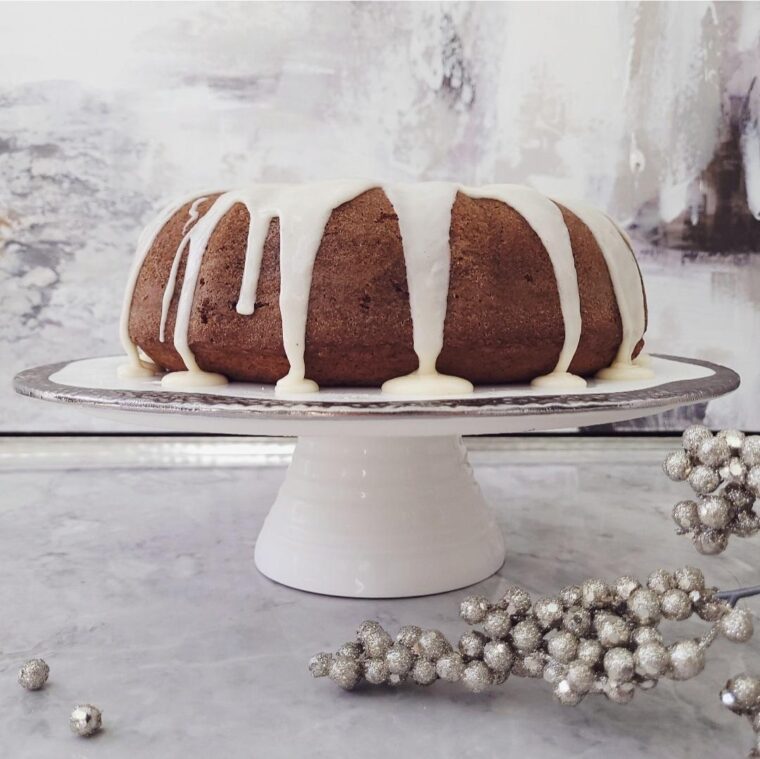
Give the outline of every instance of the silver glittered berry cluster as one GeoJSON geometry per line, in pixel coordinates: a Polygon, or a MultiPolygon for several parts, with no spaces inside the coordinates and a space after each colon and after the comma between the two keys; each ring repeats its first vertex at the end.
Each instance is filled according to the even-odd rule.
{"type": "Polygon", "coordinates": [[[651,689],[661,677],[684,681],[698,675],[704,667],[706,650],[720,634],[734,642],[747,642],[753,633],[752,617],[746,610],[734,608],[718,596],[716,588],[707,588],[701,570],[687,566],[672,573],[660,569],[651,574],[645,586],[627,575],[610,585],[599,579],[587,579],[582,585],[566,587],[556,596],[533,600],[525,590],[511,586],[496,603],[481,596],[466,597],[460,605],[460,616],[468,624],[482,629],[464,632],[455,648],[439,630],[424,630],[415,626],[403,627],[394,640],[376,621],[364,621],[358,629],[356,640],[343,645],[335,654],[321,653],[313,657],[308,665],[313,677],[328,677],[349,691],[364,679],[367,683],[397,685],[405,681],[428,686],[438,679],[461,683],[474,693],[505,682],[510,675],[545,679],[553,685],[554,695],[561,704],[576,705],[589,693],[603,694],[615,703],[629,703],[637,688],[651,689]],[[658,628],[661,619],[682,621],[694,614],[714,624],[703,638],[688,638],[666,645],[658,628]]]}
{"type": "Polygon", "coordinates": [[[736,714],[746,716],[749,720],[756,735],[756,744],[749,755],[750,759],[760,758],[760,677],[746,674],[741,674],[729,680],[720,695],[722,704],[736,714]]]}
{"type": "Polygon", "coordinates": [[[753,509],[756,497],[760,495],[760,436],[746,436],[738,430],[723,430],[714,435],[703,425],[692,425],[685,430],[682,437],[682,448],[668,454],[663,464],[664,471],[672,481],[687,481],[697,495],[697,500],[685,500],[674,505],[673,516],[679,534],[688,534],[701,554],[719,554],[725,550],[730,536],[748,537],[760,531],[760,517],[753,509]]]}

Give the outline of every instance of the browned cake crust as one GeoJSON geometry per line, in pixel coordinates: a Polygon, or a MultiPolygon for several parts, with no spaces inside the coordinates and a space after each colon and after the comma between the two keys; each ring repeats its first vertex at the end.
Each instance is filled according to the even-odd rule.
{"type": "MultiPolygon", "coordinates": [[[[564,342],[564,326],[552,262],[534,230],[517,212],[498,200],[472,198],[458,193],[452,212],[450,285],[442,350],[437,369],[483,385],[526,381],[553,370],[564,342]]],[[[417,369],[402,244],[397,217],[382,189],[372,189],[332,211],[315,263],[310,294],[305,353],[306,376],[323,386],[374,386],[417,369]]],[[[249,221],[247,208],[237,203],[212,233],[201,265],[187,340],[200,368],[238,380],[274,383],[290,368],[283,347],[279,298],[279,225],[273,220],[266,240],[253,316],[235,312],[243,273],[249,221]]],[[[570,235],[578,278],[582,319],[581,339],[569,371],[586,377],[613,362],[622,338],[621,319],[605,260],[589,229],[567,209],[562,210],[570,235]]],[[[166,342],[159,341],[162,298],[191,204],[187,204],[174,214],[155,239],[137,279],[129,322],[130,338],[161,368],[174,371],[186,368],[171,342],[187,253],[183,254],[166,327],[166,342]]],[[[202,217],[217,196],[211,196],[198,207],[202,217]]]]}

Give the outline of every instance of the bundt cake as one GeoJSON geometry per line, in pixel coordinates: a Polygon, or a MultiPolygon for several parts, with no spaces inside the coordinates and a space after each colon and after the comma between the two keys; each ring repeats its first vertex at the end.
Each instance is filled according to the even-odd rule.
{"type": "Polygon", "coordinates": [[[552,200],[532,189],[515,185],[468,187],[451,183],[383,184],[355,180],[296,185],[259,185],[238,191],[198,194],[167,206],[142,233],[124,299],[120,335],[131,360],[119,372],[132,378],[163,370],[165,387],[190,388],[233,380],[277,384],[278,394],[312,392],[321,386],[381,386],[390,393],[443,395],[468,392],[474,384],[529,383],[561,387],[582,386],[589,375],[609,379],[652,376],[638,356],[646,326],[646,303],[642,280],[629,240],[607,215],[582,203],[552,200]]]}

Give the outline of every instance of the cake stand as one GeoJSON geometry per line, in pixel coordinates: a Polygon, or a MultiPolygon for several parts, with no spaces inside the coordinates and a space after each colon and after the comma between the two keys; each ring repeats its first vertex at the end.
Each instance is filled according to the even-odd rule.
{"type": "Polygon", "coordinates": [[[480,387],[470,396],[432,400],[390,398],[375,390],[324,390],[317,394],[285,400],[275,397],[271,386],[238,383],[193,394],[162,390],[158,379],[121,380],[115,372],[123,357],[87,359],[32,368],[15,376],[16,392],[38,399],[65,403],[114,420],[181,432],[299,436],[292,462],[256,543],[255,562],[260,571],[269,578],[295,588],[332,595],[358,597],[401,597],[448,591],[480,581],[499,569],[505,558],[504,538],[473,476],[461,438],[463,434],[498,434],[569,428],[624,421],[715,398],[739,387],[739,377],[733,370],[703,361],[666,356],[653,356],[654,380],[590,384],[586,389],[565,394],[523,386],[480,387]]]}

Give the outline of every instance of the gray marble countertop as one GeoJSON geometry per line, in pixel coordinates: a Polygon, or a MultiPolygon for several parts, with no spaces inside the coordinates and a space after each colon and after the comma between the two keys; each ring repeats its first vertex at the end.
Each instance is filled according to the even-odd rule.
{"type": "MultiPolygon", "coordinates": [[[[592,697],[575,709],[554,704],[547,683],[511,678],[505,686],[479,696],[440,682],[431,688],[367,689],[345,694],[327,680],[312,680],[305,666],[311,654],[349,640],[361,619],[377,618],[393,632],[404,622],[439,628],[454,638],[464,629],[456,614],[463,592],[403,600],[347,600],[317,596],[278,586],[258,574],[252,561],[256,535],[283,475],[289,444],[238,440],[129,439],[119,438],[0,439],[0,555],[2,559],[0,645],[0,756],[12,759],[176,758],[409,757],[601,757],[716,758],[744,757],[752,741],[750,727],[718,704],[718,692],[727,678],[744,670],[760,672],[760,637],[745,647],[720,641],[711,649],[705,673],[693,682],[664,682],[623,707],[592,697]],[[106,730],[90,741],[73,737],[66,722],[73,704],[84,700],[102,707],[106,730]],[[44,657],[52,667],[49,685],[41,692],[25,692],[15,683],[18,665],[32,655],[44,657]]],[[[500,573],[474,588],[492,597],[511,582],[543,594],[595,574],[610,580],[623,572],[643,576],[658,566],[701,565],[709,581],[723,588],[758,582],[757,541],[735,541],[723,557],[702,558],[672,530],[668,511],[687,489],[664,479],[658,464],[672,440],[532,439],[471,442],[476,474],[506,533],[509,554],[500,573]]]]}

